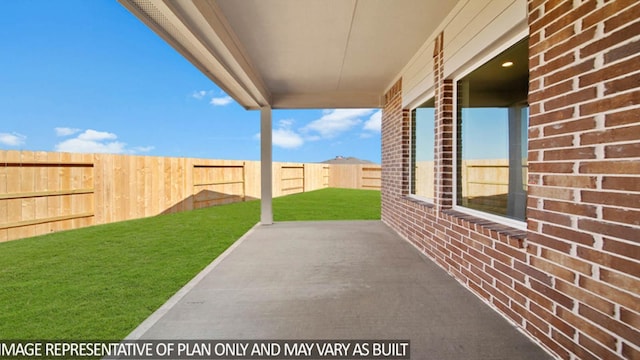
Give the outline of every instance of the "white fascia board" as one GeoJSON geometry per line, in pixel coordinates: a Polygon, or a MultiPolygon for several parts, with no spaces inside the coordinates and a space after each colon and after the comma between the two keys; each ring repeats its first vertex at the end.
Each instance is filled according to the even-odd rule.
{"type": "MultiPolygon", "coordinates": [[[[143,0],[119,0],[125,7],[168,43],[241,105],[247,109],[258,109],[262,106],[269,104],[269,96],[260,79],[253,72],[247,73],[246,69],[252,69],[244,57],[239,60],[234,57],[241,53],[237,44],[231,43],[232,51],[221,38],[208,24],[204,17],[191,1],[179,1],[175,2],[143,0]]],[[[234,38],[227,33],[222,36],[229,41],[234,38]]]]}
{"type": "Polygon", "coordinates": [[[179,3],[189,7],[189,11],[194,14],[203,32],[200,37],[204,40],[211,40],[211,44],[207,44],[211,52],[215,54],[216,58],[221,59],[244,86],[245,90],[250,93],[252,98],[256,100],[260,107],[270,104],[270,95],[260,74],[252,64],[242,44],[229,24],[223,12],[218,6],[216,2],[206,1],[179,0],[179,3]]]}

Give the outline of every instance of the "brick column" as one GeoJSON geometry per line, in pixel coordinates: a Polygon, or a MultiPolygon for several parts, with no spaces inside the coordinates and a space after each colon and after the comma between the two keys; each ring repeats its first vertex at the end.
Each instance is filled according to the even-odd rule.
{"type": "Polygon", "coordinates": [[[444,34],[440,33],[435,42],[433,55],[434,61],[435,105],[435,147],[434,151],[435,171],[435,196],[434,200],[437,212],[451,208],[453,204],[453,152],[455,147],[453,145],[453,84],[451,79],[443,79],[443,48],[444,34]]]}

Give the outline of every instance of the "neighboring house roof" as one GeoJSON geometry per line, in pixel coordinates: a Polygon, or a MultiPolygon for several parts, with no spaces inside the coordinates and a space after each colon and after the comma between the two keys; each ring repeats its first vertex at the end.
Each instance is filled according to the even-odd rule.
{"type": "Polygon", "coordinates": [[[211,0],[189,1],[154,0],[119,0],[132,12],[163,38],[241,105],[248,109],[256,109],[265,106],[276,108],[362,108],[382,107],[383,103],[382,95],[393,84],[404,67],[436,30],[458,2],[457,0],[342,0],[338,1],[316,0],[211,0]]]}
{"type": "Polygon", "coordinates": [[[323,161],[322,163],[329,164],[375,164],[375,163],[368,160],[364,160],[353,157],[347,157],[337,156],[336,158],[323,161]]]}

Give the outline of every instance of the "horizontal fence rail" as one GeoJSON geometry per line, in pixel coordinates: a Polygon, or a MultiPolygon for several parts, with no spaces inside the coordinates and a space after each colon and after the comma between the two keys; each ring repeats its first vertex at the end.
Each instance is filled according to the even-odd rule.
{"type": "Polygon", "coordinates": [[[200,208],[232,202],[246,200],[246,185],[245,174],[246,163],[235,165],[193,165],[194,179],[193,189],[194,199],[194,208],[200,208]]]}
{"type": "Polygon", "coordinates": [[[283,192],[288,192],[292,194],[294,193],[305,192],[305,185],[304,187],[305,179],[305,164],[300,166],[281,166],[281,188],[283,192]]]}
{"type": "Polygon", "coordinates": [[[371,164],[331,164],[329,170],[329,187],[348,188],[364,189],[381,190],[381,168],[379,165],[371,164]]]}
{"type": "Polygon", "coordinates": [[[90,225],[94,223],[95,210],[94,197],[94,163],[92,155],[59,153],[4,151],[0,151],[0,241],[9,240],[90,225]]]}
{"type": "MultiPolygon", "coordinates": [[[[195,209],[232,202],[260,199],[260,162],[100,154],[81,154],[0,150],[0,242],[34,236],[58,231],[195,209]]],[[[273,197],[332,187],[370,189],[380,189],[380,165],[334,165],[311,163],[279,163],[273,163],[273,197]]]]}

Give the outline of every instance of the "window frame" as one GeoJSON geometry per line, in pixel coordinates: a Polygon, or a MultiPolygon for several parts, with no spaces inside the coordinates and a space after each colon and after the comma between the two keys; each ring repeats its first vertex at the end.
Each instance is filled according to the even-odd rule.
{"type": "Polygon", "coordinates": [[[511,218],[478,210],[462,206],[457,204],[459,179],[457,166],[458,158],[457,144],[458,144],[458,82],[465,77],[492,59],[527,37],[529,36],[528,32],[519,32],[491,50],[491,51],[466,64],[464,68],[459,71],[452,77],[453,87],[453,126],[452,143],[456,144],[453,149],[452,160],[452,209],[463,213],[521,230],[527,230],[527,221],[518,220],[511,218]]]}
{"type": "MultiPolygon", "coordinates": [[[[431,100],[435,100],[435,90],[428,93],[428,95],[422,96],[414,102],[418,104],[410,108],[410,122],[409,127],[410,131],[409,144],[409,182],[408,197],[412,199],[430,204],[435,205],[435,183],[431,185],[433,186],[434,197],[431,198],[414,194],[412,186],[414,182],[413,178],[415,170],[413,165],[413,141],[414,137],[413,133],[414,111],[417,112],[417,109],[423,104],[431,100]]],[[[433,126],[434,130],[433,134],[434,154],[434,166],[433,170],[435,175],[435,138],[435,114],[434,112],[433,126]]],[[[434,111],[438,111],[437,110],[434,106],[434,111]]]]}

